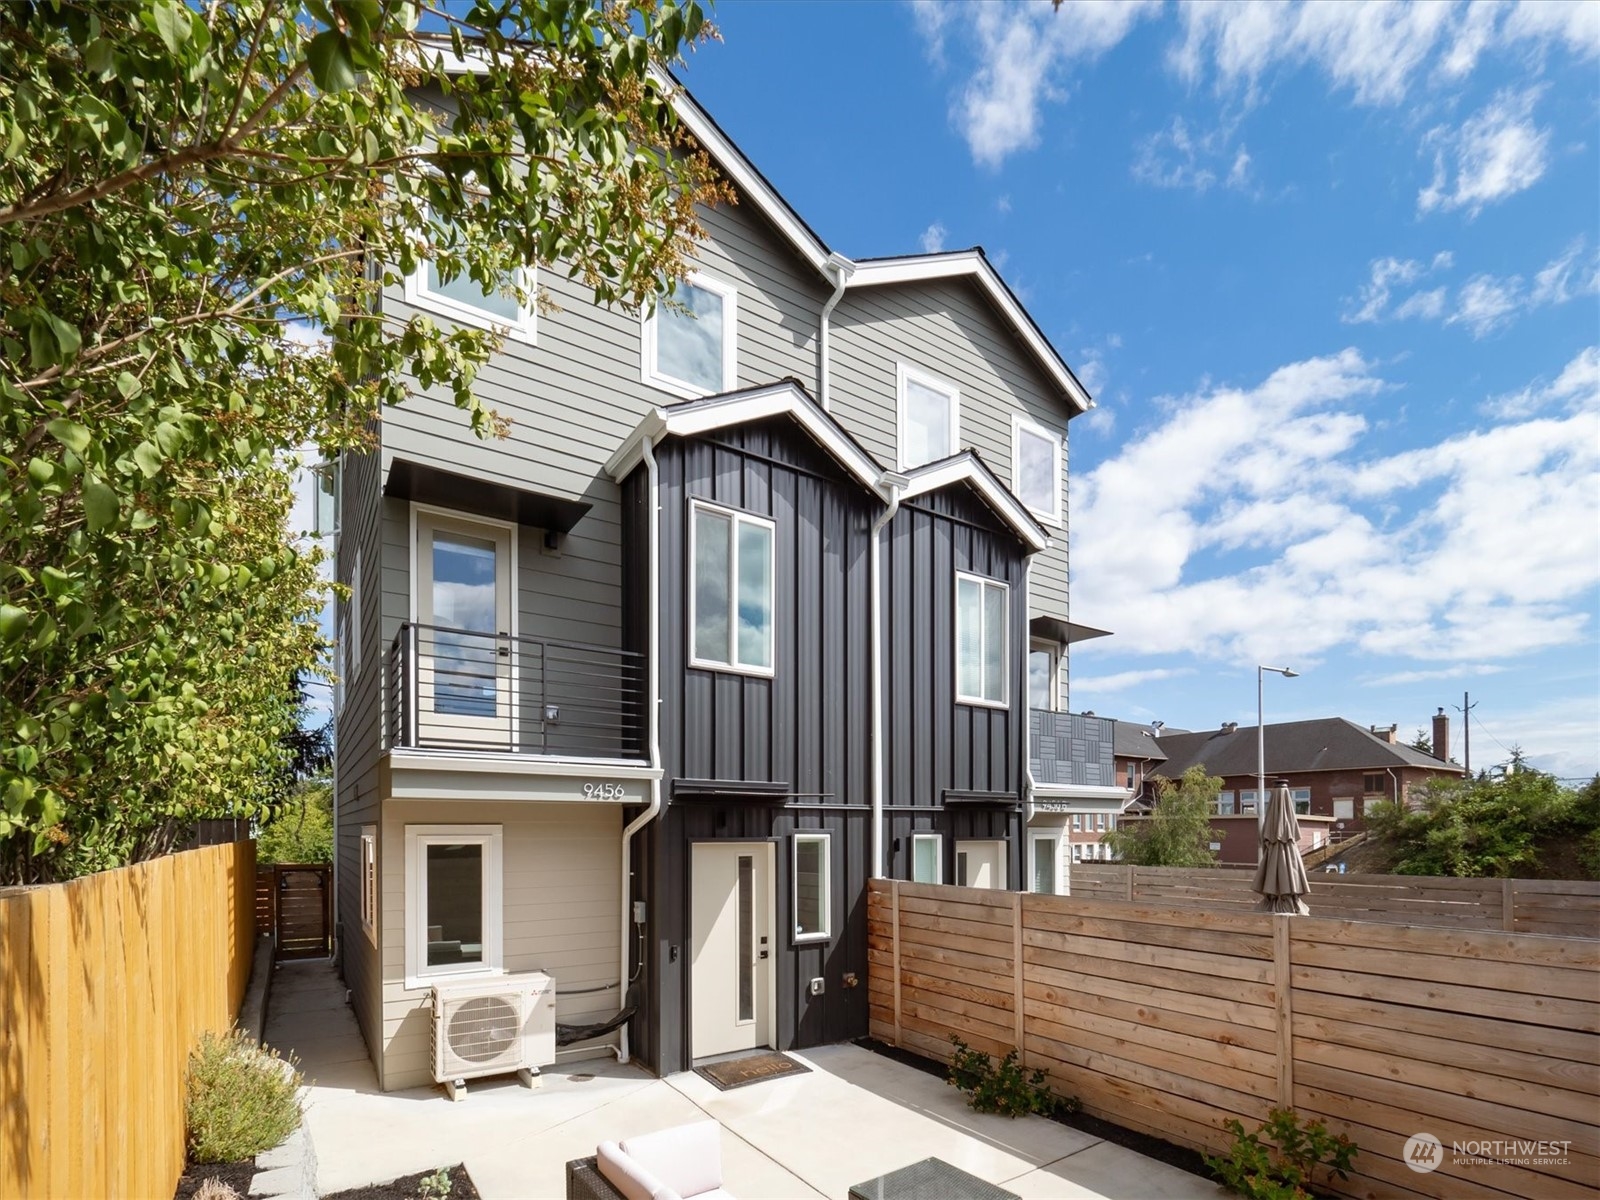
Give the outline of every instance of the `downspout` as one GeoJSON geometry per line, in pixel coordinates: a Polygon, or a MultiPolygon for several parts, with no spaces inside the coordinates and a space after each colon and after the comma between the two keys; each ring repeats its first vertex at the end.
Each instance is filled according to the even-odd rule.
{"type": "MultiPolygon", "coordinates": [[[[1027,744],[1031,733],[1031,712],[1025,704],[1025,742],[1023,758],[1024,772],[1024,819],[1021,833],[1022,891],[1031,890],[1033,880],[1029,870],[1029,861],[1031,850],[1031,822],[1035,814],[1035,799],[1036,781],[1031,769],[1031,745],[1027,744]]],[[[1033,559],[1030,554],[1025,565],[1025,593],[1027,604],[1027,611],[1031,613],[1031,572],[1033,559]]],[[[1024,661],[1025,698],[1028,684],[1027,669],[1028,658],[1025,654],[1024,661]]],[[[1052,683],[1059,704],[1059,675],[1052,683]]],[[[1070,894],[1070,873],[1064,881],[1066,890],[1062,894],[1070,894]]],[[[1057,867],[1065,867],[1058,848],[1057,855],[1057,867]]],[[[1026,643],[1031,649],[1031,641],[1026,643]]]]}
{"type": "MultiPolygon", "coordinates": [[[[649,764],[654,774],[649,781],[650,801],[646,808],[624,828],[621,847],[620,924],[619,1006],[625,1006],[629,982],[629,955],[631,927],[631,843],[635,834],[658,815],[662,807],[660,727],[660,520],[658,468],[652,438],[646,438],[642,446],[643,460],[646,466],[648,499],[650,511],[647,593],[648,597],[648,670],[651,691],[647,720],[649,764]]],[[[627,1064],[630,1057],[628,1027],[626,1023],[621,1027],[616,1061],[627,1064]]]]}
{"type": "Polygon", "coordinates": [[[903,475],[886,472],[880,480],[880,488],[887,491],[887,507],[872,524],[869,536],[869,588],[872,607],[870,627],[870,682],[872,749],[871,812],[871,878],[884,878],[883,831],[885,738],[883,711],[883,634],[880,535],[895,516],[899,506],[901,492],[908,482],[903,475]]]}
{"type": "Polygon", "coordinates": [[[819,325],[817,397],[819,406],[826,412],[830,407],[830,315],[841,299],[855,268],[853,262],[841,255],[835,253],[829,256],[828,266],[834,273],[835,289],[821,311],[819,325]]]}

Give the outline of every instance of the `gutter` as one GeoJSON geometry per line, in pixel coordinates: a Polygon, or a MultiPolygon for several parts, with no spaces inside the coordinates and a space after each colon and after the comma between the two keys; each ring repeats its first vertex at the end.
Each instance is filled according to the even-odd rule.
{"type": "Polygon", "coordinates": [[[886,471],[880,481],[880,490],[887,492],[887,507],[873,522],[869,535],[869,588],[871,600],[870,645],[872,757],[871,802],[871,878],[884,878],[884,751],[885,735],[883,711],[883,630],[880,535],[897,513],[902,489],[907,485],[906,476],[886,471]]]}
{"type": "MultiPolygon", "coordinates": [[[[631,846],[634,835],[660,813],[662,805],[660,726],[660,518],[658,466],[654,453],[655,437],[646,437],[641,446],[648,482],[648,502],[650,506],[650,532],[647,592],[649,599],[648,632],[648,667],[651,690],[648,707],[648,749],[650,766],[655,772],[650,781],[650,801],[646,808],[624,828],[621,843],[620,926],[619,1008],[626,1006],[626,993],[630,982],[629,957],[631,927],[631,846]]],[[[630,1059],[628,1024],[621,1026],[616,1061],[626,1064],[630,1059]]]]}
{"type": "Polygon", "coordinates": [[[819,323],[818,370],[818,405],[825,412],[830,410],[830,315],[841,299],[855,270],[855,264],[840,254],[830,254],[826,267],[833,270],[835,289],[821,311],[819,323]]]}

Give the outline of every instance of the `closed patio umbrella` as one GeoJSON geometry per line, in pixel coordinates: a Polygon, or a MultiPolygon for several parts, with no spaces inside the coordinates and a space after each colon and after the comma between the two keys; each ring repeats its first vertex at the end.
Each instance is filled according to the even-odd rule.
{"type": "Polygon", "coordinates": [[[1262,833],[1262,845],[1252,890],[1263,897],[1257,906],[1258,911],[1287,914],[1308,915],[1310,911],[1303,898],[1311,889],[1299,847],[1299,826],[1287,784],[1280,784],[1273,793],[1266,812],[1262,833]]]}

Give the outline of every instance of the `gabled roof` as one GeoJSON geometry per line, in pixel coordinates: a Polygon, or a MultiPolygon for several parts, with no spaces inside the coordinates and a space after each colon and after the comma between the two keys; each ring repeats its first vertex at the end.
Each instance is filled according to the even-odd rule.
{"type": "Polygon", "coordinates": [[[639,465],[646,441],[652,443],[664,436],[689,437],[721,429],[780,416],[789,417],[866,489],[882,497],[885,469],[828,414],[821,409],[797,381],[788,379],[776,383],[651,409],[607,461],[603,469],[619,483],[639,465]]]}
{"type": "Polygon", "coordinates": [[[1032,551],[1041,551],[1050,545],[1049,535],[1027,509],[994,475],[973,450],[967,450],[906,472],[906,484],[900,495],[902,499],[909,499],[963,483],[973,490],[1032,551]]]}
{"type": "Polygon", "coordinates": [[[1162,762],[1169,757],[1162,747],[1160,738],[1152,726],[1117,718],[1114,724],[1113,749],[1115,757],[1162,762]]]}
{"type": "Polygon", "coordinates": [[[920,255],[851,260],[833,251],[802,219],[682,84],[667,72],[657,72],[657,81],[672,92],[674,108],[681,122],[722,169],[742,199],[751,201],[798,253],[834,287],[843,279],[847,289],[960,278],[970,279],[989,300],[1047,376],[1059,388],[1076,415],[1093,407],[1092,398],[979,248],[920,255]]]}
{"type": "MultiPolygon", "coordinates": [[[[1336,770],[1381,770],[1387,768],[1412,767],[1459,774],[1464,769],[1407,746],[1388,743],[1365,728],[1343,718],[1326,718],[1266,725],[1265,766],[1269,775],[1336,770]]],[[[1168,759],[1151,773],[1175,779],[1191,766],[1200,765],[1212,776],[1251,776],[1257,772],[1257,727],[1240,727],[1236,729],[1165,735],[1159,739],[1168,759]]]]}

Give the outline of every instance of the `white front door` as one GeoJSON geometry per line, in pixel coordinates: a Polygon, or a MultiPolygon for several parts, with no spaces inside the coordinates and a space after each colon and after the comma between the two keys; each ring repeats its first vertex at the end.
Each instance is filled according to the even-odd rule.
{"type": "Polygon", "coordinates": [[[772,1045],[773,1027],[775,943],[773,914],[773,846],[769,843],[696,843],[691,846],[691,1056],[698,1058],[772,1045]]]}
{"type": "Polygon", "coordinates": [[[416,732],[419,745],[478,747],[488,745],[515,748],[514,646],[511,639],[512,587],[511,529],[421,512],[416,517],[416,732]]]}
{"type": "Polygon", "coordinates": [[[955,882],[957,886],[1003,890],[1007,886],[1005,877],[1006,843],[1002,841],[957,841],[956,846],[957,869],[955,882]]]}

